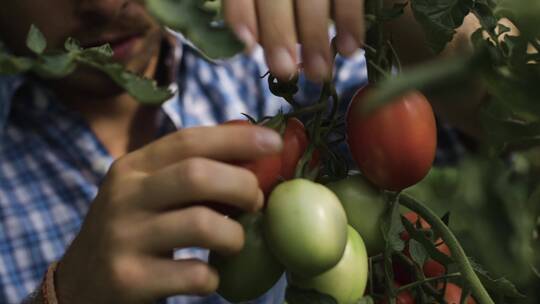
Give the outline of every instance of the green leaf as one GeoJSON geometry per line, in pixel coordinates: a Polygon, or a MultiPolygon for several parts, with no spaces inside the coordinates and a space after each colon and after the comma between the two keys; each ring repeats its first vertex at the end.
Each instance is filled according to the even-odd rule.
{"type": "Polygon", "coordinates": [[[136,75],[128,71],[120,64],[112,62],[109,58],[114,54],[109,44],[101,46],[85,49],[80,52],[77,57],[77,61],[88,66],[98,69],[106,74],[118,85],[123,88],[132,96],[140,102],[144,104],[159,104],[171,98],[174,94],[169,89],[158,87],[157,83],[153,80],[136,75]]]}
{"type": "Polygon", "coordinates": [[[242,51],[245,47],[224,24],[224,22],[218,18],[218,13],[205,7],[207,1],[195,0],[148,0],[146,3],[148,10],[159,20],[169,27],[180,32],[196,46],[203,54],[211,59],[219,59],[231,57],[242,51]]]}
{"type": "Polygon", "coordinates": [[[285,298],[288,304],[338,304],[336,300],[332,297],[328,295],[320,293],[314,290],[309,290],[301,289],[292,285],[288,285],[286,291],[285,298]]]}
{"type": "Polygon", "coordinates": [[[483,269],[480,265],[469,258],[469,259],[473,268],[478,275],[483,284],[491,293],[506,297],[515,299],[520,298],[525,298],[526,296],[519,292],[515,286],[510,281],[505,278],[494,279],[489,276],[488,272],[483,269]]]}
{"type": "Polygon", "coordinates": [[[486,70],[483,74],[482,80],[488,91],[492,97],[492,101],[505,107],[509,110],[511,114],[530,119],[536,119],[540,118],[540,103],[537,102],[540,95],[540,86],[537,85],[540,83],[540,68],[536,65],[524,65],[522,66],[513,66],[511,67],[505,66],[494,69],[486,70]]]}
{"type": "Polygon", "coordinates": [[[83,56],[90,59],[98,61],[109,61],[109,59],[113,56],[114,52],[109,44],[106,44],[101,46],[89,48],[84,50],[83,52],[83,56]]]}
{"type": "Polygon", "coordinates": [[[47,46],[47,43],[45,38],[41,31],[35,26],[31,25],[27,38],[26,43],[27,47],[33,52],[38,55],[44,54],[43,53],[47,46]]]}
{"type": "Polygon", "coordinates": [[[511,31],[511,28],[506,26],[503,24],[499,23],[498,25],[497,23],[498,32],[499,36],[503,34],[508,33],[511,31]]]}
{"type": "Polygon", "coordinates": [[[540,144],[540,122],[528,122],[513,116],[511,111],[497,110],[498,104],[492,103],[488,106],[484,107],[480,114],[481,121],[484,131],[497,153],[500,154],[513,150],[526,148],[540,144]]]}
{"type": "Polygon", "coordinates": [[[424,265],[428,258],[428,255],[422,244],[417,241],[413,239],[412,238],[409,242],[409,251],[411,255],[411,257],[416,264],[420,266],[424,265]]]}
{"type": "Polygon", "coordinates": [[[59,78],[66,77],[74,71],[76,67],[76,63],[75,59],[73,55],[69,53],[59,53],[61,54],[49,55],[45,55],[41,57],[36,65],[35,64],[34,70],[37,74],[44,78],[59,78]]]}
{"type": "Polygon", "coordinates": [[[140,102],[144,104],[160,104],[173,96],[172,92],[165,88],[159,88],[154,80],[143,78],[132,73],[126,71],[122,65],[115,63],[111,63],[107,64],[92,64],[93,66],[107,74],[112,80],[127,91],[132,96],[140,102]]]}
{"type": "Polygon", "coordinates": [[[389,210],[389,214],[383,223],[384,236],[386,240],[387,247],[389,246],[393,251],[397,252],[401,252],[405,247],[405,243],[401,238],[401,234],[405,229],[402,223],[400,213],[399,204],[395,203],[392,209],[389,210]]]}
{"type": "Polygon", "coordinates": [[[4,53],[0,53],[0,75],[13,75],[26,72],[32,68],[34,61],[31,59],[23,57],[12,56],[4,53]]]}
{"type": "Polygon", "coordinates": [[[475,57],[469,58],[465,56],[459,56],[440,60],[410,69],[406,73],[398,75],[394,77],[388,78],[377,84],[376,90],[371,90],[366,97],[365,106],[359,110],[367,113],[387,104],[398,100],[397,97],[412,90],[424,90],[432,92],[436,92],[456,85],[473,78],[476,76],[477,68],[480,62],[480,57],[475,57]]]}
{"type": "Polygon", "coordinates": [[[499,3],[494,13],[499,17],[509,18],[514,24],[518,26],[519,30],[527,36],[531,38],[540,36],[540,1],[536,0],[504,0],[499,3]]]}
{"type": "Polygon", "coordinates": [[[65,50],[69,52],[74,52],[81,51],[83,50],[81,46],[80,45],[79,41],[78,41],[75,39],[70,37],[65,41],[64,46],[65,50]]]}
{"type": "Polygon", "coordinates": [[[378,21],[381,22],[392,20],[401,16],[404,14],[404,11],[408,4],[406,1],[402,3],[394,3],[394,4],[391,8],[383,9],[378,17],[378,21]]]}
{"type": "Polygon", "coordinates": [[[429,46],[437,53],[441,52],[448,42],[452,40],[457,28],[463,24],[464,18],[468,15],[474,4],[474,0],[411,0],[412,9],[415,17],[422,26],[428,42],[429,46]]]}

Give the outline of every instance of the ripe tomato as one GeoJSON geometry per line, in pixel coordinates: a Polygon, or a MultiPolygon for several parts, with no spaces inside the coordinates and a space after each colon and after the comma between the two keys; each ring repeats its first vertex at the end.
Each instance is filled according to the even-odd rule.
{"type": "MultiPolygon", "coordinates": [[[[255,161],[240,163],[239,165],[246,168],[251,171],[255,174],[259,182],[259,186],[264,193],[268,194],[279,180],[281,167],[282,165],[281,154],[276,154],[257,159],[255,161]]],[[[233,120],[225,123],[228,124],[251,125],[249,121],[245,120],[233,120]]]]}
{"type": "Polygon", "coordinates": [[[308,138],[304,126],[301,121],[295,118],[288,119],[285,131],[283,135],[283,139],[284,147],[281,156],[282,163],[281,172],[281,176],[286,180],[293,179],[298,162],[305,152],[308,146],[308,138]]]}
{"type": "MultiPolygon", "coordinates": [[[[444,298],[447,304],[458,304],[462,303],[460,301],[462,293],[462,289],[458,286],[452,283],[447,283],[446,287],[445,292],[444,298]]],[[[466,300],[465,304],[476,304],[476,302],[470,295],[466,300]]]]}
{"type": "Polygon", "coordinates": [[[387,105],[366,116],[361,112],[365,95],[372,89],[364,87],[356,93],[349,107],[347,115],[347,141],[354,160],[366,177],[375,184],[384,189],[398,191],[415,184],[425,177],[432,165],[435,156],[436,146],[436,123],[431,105],[421,93],[414,91],[400,97],[397,101],[387,105]]]}
{"type": "MultiPolygon", "coordinates": [[[[438,262],[430,258],[424,263],[423,270],[426,277],[436,277],[441,276],[445,274],[446,270],[444,266],[438,262]]],[[[450,251],[449,247],[444,243],[439,244],[437,248],[440,252],[446,254],[444,255],[450,256],[450,251]]]]}
{"type": "Polygon", "coordinates": [[[367,283],[368,277],[368,257],[366,248],[360,235],[350,226],[348,227],[347,244],[344,253],[338,264],[329,270],[323,273],[313,277],[304,277],[293,274],[288,275],[290,284],[308,290],[313,289],[325,294],[332,296],[338,304],[350,304],[357,303],[359,299],[363,296],[367,283]]]}
{"type": "Polygon", "coordinates": [[[211,252],[209,258],[209,262],[218,272],[220,280],[219,286],[217,292],[223,297],[231,302],[241,302],[251,300],[257,298],[273,287],[284,272],[284,268],[279,262],[271,253],[263,237],[262,216],[261,212],[254,214],[244,214],[238,220],[242,225],[245,231],[245,242],[244,247],[240,253],[232,256],[223,256],[215,252],[211,252]]]}
{"type": "Polygon", "coordinates": [[[347,214],[348,222],[362,237],[365,243],[370,256],[376,255],[384,250],[385,243],[381,228],[381,220],[386,208],[385,202],[379,190],[377,189],[363,177],[360,175],[354,175],[333,183],[328,184],[327,187],[337,195],[347,214]]]}
{"type": "Polygon", "coordinates": [[[273,253],[290,272],[303,276],[313,276],[321,273],[331,268],[337,264],[343,255],[347,241],[347,219],[344,209],[335,194],[324,186],[304,179],[296,179],[279,184],[270,195],[265,214],[265,233],[266,239],[273,253]]]}

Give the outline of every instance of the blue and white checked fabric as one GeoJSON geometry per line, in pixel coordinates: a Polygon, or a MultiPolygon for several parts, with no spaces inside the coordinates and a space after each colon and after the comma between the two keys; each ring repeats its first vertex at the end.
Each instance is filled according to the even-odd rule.
{"type": "MultiPolygon", "coordinates": [[[[56,101],[57,97],[38,80],[27,76],[0,78],[0,303],[18,304],[38,286],[49,264],[59,259],[78,232],[89,207],[97,192],[98,186],[113,160],[106,150],[82,118],[76,113],[69,111],[56,101]]],[[[273,114],[287,106],[269,92],[265,79],[259,77],[266,72],[261,49],[251,56],[240,55],[219,65],[212,65],[200,58],[194,50],[178,35],[176,51],[182,53],[176,82],[170,85],[178,93],[161,107],[161,135],[179,128],[216,124],[232,119],[241,117],[241,113],[247,113],[255,117],[273,114]]],[[[366,82],[365,60],[360,52],[353,59],[338,59],[335,73],[337,90],[345,100],[349,100],[356,89],[366,82]]],[[[192,303],[227,303],[216,294],[206,298],[181,296],[165,300],[169,304],[192,303]]],[[[286,281],[282,279],[272,290],[253,303],[282,303],[286,281]]],[[[307,103],[316,100],[317,88],[302,79],[302,89],[297,96],[307,103]]],[[[187,249],[176,252],[175,258],[197,257],[206,260],[207,252],[199,249],[187,249]]]]}

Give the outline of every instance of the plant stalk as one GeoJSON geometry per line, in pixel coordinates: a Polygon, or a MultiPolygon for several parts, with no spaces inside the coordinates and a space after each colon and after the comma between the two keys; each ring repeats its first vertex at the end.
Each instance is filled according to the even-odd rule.
{"type": "Polygon", "coordinates": [[[432,228],[436,230],[447,245],[449,247],[452,257],[457,263],[463,278],[471,288],[472,292],[479,304],[496,304],[494,302],[476,274],[463,249],[455,236],[439,217],[432,211],[424,205],[405,194],[400,195],[399,203],[415,212],[423,218],[430,224],[432,228]]]}

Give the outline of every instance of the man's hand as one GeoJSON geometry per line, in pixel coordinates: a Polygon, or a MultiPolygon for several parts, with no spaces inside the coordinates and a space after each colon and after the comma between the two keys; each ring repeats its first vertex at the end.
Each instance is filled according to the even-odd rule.
{"type": "Polygon", "coordinates": [[[331,17],[335,22],[337,33],[337,46],[339,53],[345,56],[351,55],[363,44],[364,34],[364,0],[224,0],[224,9],[226,21],[236,33],[249,47],[253,47],[258,41],[264,49],[267,63],[271,72],[281,79],[288,79],[297,72],[297,42],[302,45],[302,61],[307,77],[315,81],[321,81],[328,77],[332,67],[332,63],[328,29],[331,17]]]}
{"type": "Polygon", "coordinates": [[[262,207],[264,198],[254,174],[243,168],[224,163],[233,160],[249,160],[280,151],[282,143],[278,134],[265,128],[253,126],[218,126],[220,127],[186,129],[161,139],[116,161],[106,177],[78,235],[60,262],[56,275],[57,293],[61,303],[85,304],[89,303],[151,303],[160,298],[178,294],[207,294],[216,290],[219,280],[217,272],[201,260],[172,260],[172,253],[174,248],[198,247],[205,248],[228,254],[240,251],[244,242],[244,234],[240,224],[206,207],[196,206],[201,202],[217,202],[237,207],[246,211],[256,211],[262,207]]]}

